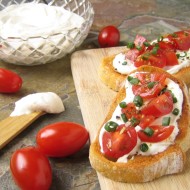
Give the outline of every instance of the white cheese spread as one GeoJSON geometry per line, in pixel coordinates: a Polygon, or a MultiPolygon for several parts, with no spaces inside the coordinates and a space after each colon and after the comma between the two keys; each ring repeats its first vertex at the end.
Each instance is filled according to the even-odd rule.
{"type": "MultiPolygon", "coordinates": [[[[128,156],[132,156],[136,154],[148,156],[149,155],[154,155],[167,149],[170,145],[174,143],[176,137],[179,131],[177,122],[181,115],[183,100],[183,94],[178,84],[173,81],[169,79],[166,79],[167,87],[167,89],[172,91],[172,92],[178,100],[174,105],[173,109],[178,108],[180,113],[176,116],[175,116],[171,113],[168,114],[158,118],[150,125],[162,125],[162,121],[163,117],[170,117],[170,125],[174,126],[174,129],[171,135],[166,139],[160,142],[156,143],[150,143],[146,142],[149,148],[147,152],[142,152],[139,147],[141,143],[140,139],[138,138],[136,146],[135,146],[131,152],[121,157],[116,161],[119,162],[127,162],[128,160],[128,156]]],[[[133,102],[134,96],[132,89],[132,85],[126,79],[126,86],[125,84],[126,90],[126,94],[127,96],[123,101],[127,103],[133,102]]],[[[109,121],[113,121],[117,123],[119,125],[124,124],[124,123],[120,117],[119,119],[115,116],[121,115],[121,109],[119,105],[118,105],[113,113],[113,114],[109,121]]],[[[100,131],[99,137],[99,141],[101,149],[102,154],[103,152],[103,146],[102,141],[103,135],[106,130],[104,128],[104,124],[100,131]]],[[[134,130],[139,131],[141,129],[140,126],[136,126],[134,130]]]]}
{"type": "Polygon", "coordinates": [[[13,37],[17,37],[24,38],[40,36],[46,37],[53,34],[60,33],[67,33],[71,29],[80,28],[83,23],[84,23],[84,19],[80,16],[72,12],[65,10],[63,7],[51,6],[41,3],[31,2],[33,3],[25,3],[18,5],[11,5],[6,8],[0,12],[0,36],[4,38],[13,37]]]}
{"type": "Polygon", "coordinates": [[[33,112],[43,111],[49,113],[60,113],[64,111],[65,109],[62,101],[60,97],[56,94],[52,92],[44,92],[42,93],[37,93],[28,95],[15,102],[15,108],[13,112],[12,112],[10,116],[17,116],[25,114],[29,114],[33,112]]]}

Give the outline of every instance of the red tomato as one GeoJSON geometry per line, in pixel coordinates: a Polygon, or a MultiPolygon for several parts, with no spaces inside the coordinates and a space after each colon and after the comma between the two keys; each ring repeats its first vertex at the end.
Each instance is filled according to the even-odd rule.
{"type": "Polygon", "coordinates": [[[42,153],[36,148],[31,146],[32,147],[26,147],[18,150],[14,152],[11,158],[10,164],[10,168],[14,179],[17,185],[23,190],[47,190],[50,188],[52,180],[52,173],[50,164],[46,156],[42,153]]]}
{"type": "Polygon", "coordinates": [[[14,93],[20,90],[20,89],[22,85],[22,81],[21,77],[14,72],[11,71],[3,68],[0,68],[0,92],[3,93],[14,93]]]}
{"type": "Polygon", "coordinates": [[[166,59],[166,65],[169,66],[173,66],[178,64],[178,59],[176,53],[172,50],[163,50],[163,53],[166,59]]]}
{"type": "Polygon", "coordinates": [[[151,124],[155,119],[156,118],[152,115],[145,115],[147,116],[143,115],[139,124],[140,127],[144,129],[145,128],[151,124]]]}
{"type": "Polygon", "coordinates": [[[157,67],[162,68],[166,66],[166,59],[162,52],[160,51],[159,50],[156,54],[152,54],[151,51],[146,51],[146,52],[139,56],[137,58],[134,64],[136,66],[134,67],[139,67],[143,65],[149,65],[157,67]]]}
{"type": "Polygon", "coordinates": [[[149,126],[149,128],[151,128],[154,132],[152,136],[149,136],[143,132],[143,130],[138,131],[138,137],[139,137],[141,141],[146,142],[159,142],[164,140],[170,136],[173,131],[174,127],[175,126],[168,126],[152,125],[154,126],[149,126]]]}
{"type": "Polygon", "coordinates": [[[139,120],[141,119],[141,115],[136,108],[134,103],[128,103],[126,107],[121,109],[121,112],[124,113],[127,118],[128,119],[132,119],[130,118],[134,117],[139,120]]]}
{"type": "Polygon", "coordinates": [[[139,95],[143,98],[152,98],[158,96],[158,95],[163,88],[164,86],[164,82],[166,78],[166,76],[165,74],[153,73],[149,74],[145,73],[139,73],[138,72],[137,77],[140,81],[141,84],[139,85],[134,85],[132,86],[132,90],[134,94],[135,95],[139,95]],[[153,82],[157,82],[151,87],[149,85],[153,82]]]}
{"type": "Polygon", "coordinates": [[[103,135],[102,144],[103,142],[103,150],[106,156],[110,158],[116,159],[128,153],[134,148],[137,143],[137,134],[134,128],[135,127],[127,127],[124,125],[120,125],[116,130],[115,132],[105,132],[103,135]]]}
{"type": "Polygon", "coordinates": [[[173,100],[172,96],[170,92],[165,92],[165,93],[157,97],[150,101],[151,102],[147,104],[141,111],[142,114],[147,115],[151,115],[156,117],[160,117],[169,113],[173,110],[173,100]]]}
{"type": "Polygon", "coordinates": [[[135,48],[134,49],[130,49],[130,50],[126,52],[125,56],[128,60],[135,61],[140,54],[140,51],[135,48]]]}
{"type": "Polygon", "coordinates": [[[61,157],[68,156],[75,153],[81,149],[86,143],[89,138],[89,135],[86,129],[82,126],[76,123],[68,122],[59,122],[47,126],[41,129],[38,133],[36,137],[36,141],[39,148],[45,155],[52,157],[61,157]]]}
{"type": "Polygon", "coordinates": [[[118,29],[114,26],[110,26],[112,25],[108,26],[107,26],[101,30],[98,36],[98,40],[100,47],[113,47],[118,45],[120,40],[120,33],[118,29]]]}
{"type": "Polygon", "coordinates": [[[177,31],[179,32],[174,32],[174,33],[167,36],[170,41],[175,45],[176,49],[181,50],[188,50],[190,47],[190,31],[177,31]]]}

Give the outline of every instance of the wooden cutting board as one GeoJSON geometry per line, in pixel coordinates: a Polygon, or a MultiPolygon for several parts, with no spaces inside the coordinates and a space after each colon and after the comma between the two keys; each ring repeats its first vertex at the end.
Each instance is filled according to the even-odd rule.
{"type": "MultiPolygon", "coordinates": [[[[72,72],[78,97],[85,126],[89,130],[91,142],[95,137],[98,129],[102,123],[105,117],[112,99],[115,97],[116,93],[106,87],[100,80],[97,73],[98,67],[103,57],[117,53],[124,49],[124,47],[120,47],[116,48],[97,49],[89,50],[85,50],[76,52],[72,55],[71,60],[71,64],[72,72]]],[[[135,184],[115,182],[106,178],[98,173],[99,182],[102,190],[151,190],[190,190],[190,150],[187,155],[187,165],[182,173],[175,175],[165,176],[159,179],[152,182],[135,184]]]]}

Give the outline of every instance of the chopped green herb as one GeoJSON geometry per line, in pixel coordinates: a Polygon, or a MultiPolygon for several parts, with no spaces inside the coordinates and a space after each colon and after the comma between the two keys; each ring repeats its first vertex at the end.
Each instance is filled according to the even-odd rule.
{"type": "Polygon", "coordinates": [[[127,42],[127,46],[130,50],[131,49],[135,47],[135,44],[132,42],[127,42]]]}
{"type": "Polygon", "coordinates": [[[179,110],[180,109],[176,108],[171,112],[175,115],[178,115],[179,114],[179,110]]]}
{"type": "Polygon", "coordinates": [[[149,53],[145,53],[147,54],[143,54],[142,57],[143,60],[148,60],[150,55],[149,53]]]}
{"type": "Polygon", "coordinates": [[[143,46],[149,47],[150,45],[150,43],[145,41],[143,44],[145,45],[143,46]]]}
{"type": "Polygon", "coordinates": [[[142,143],[140,146],[140,150],[143,152],[147,152],[149,148],[147,144],[146,143],[142,143]]]}
{"type": "Polygon", "coordinates": [[[148,88],[150,89],[154,87],[154,85],[158,82],[149,82],[147,85],[148,88]]]}
{"type": "Polygon", "coordinates": [[[147,127],[142,131],[148,136],[152,136],[154,134],[154,130],[149,127],[147,127]]]}
{"type": "Polygon", "coordinates": [[[124,123],[125,121],[125,124],[128,120],[128,119],[124,113],[123,114],[122,112],[121,117],[124,123]]]}
{"type": "Polygon", "coordinates": [[[126,102],[120,102],[119,105],[121,108],[125,108],[127,106],[126,102]]]}
{"type": "Polygon", "coordinates": [[[134,127],[140,123],[140,122],[137,118],[133,117],[132,117],[130,121],[132,126],[134,127]]]}
{"type": "Polygon", "coordinates": [[[113,121],[110,121],[106,123],[104,127],[106,131],[110,132],[114,132],[118,126],[118,124],[117,123],[113,121]]]}
{"type": "Polygon", "coordinates": [[[121,64],[123,65],[127,65],[127,62],[125,61],[121,64]]]}
{"type": "Polygon", "coordinates": [[[163,36],[159,36],[157,40],[158,42],[163,41],[163,36]]]}
{"type": "Polygon", "coordinates": [[[162,126],[168,126],[170,123],[170,119],[172,118],[168,117],[164,117],[162,120],[162,126]]]}
{"type": "Polygon", "coordinates": [[[128,80],[132,85],[136,85],[140,82],[138,78],[134,78],[130,76],[128,76],[127,80],[128,78],[128,80]]]}
{"type": "Polygon", "coordinates": [[[159,47],[156,46],[152,49],[151,53],[154,55],[156,55],[158,51],[159,47]]]}
{"type": "Polygon", "coordinates": [[[138,46],[136,46],[136,49],[140,51],[142,50],[142,47],[138,46]]]}
{"type": "Polygon", "coordinates": [[[135,106],[140,107],[143,105],[143,100],[141,96],[137,95],[136,95],[133,100],[133,104],[134,102],[135,106]]]}

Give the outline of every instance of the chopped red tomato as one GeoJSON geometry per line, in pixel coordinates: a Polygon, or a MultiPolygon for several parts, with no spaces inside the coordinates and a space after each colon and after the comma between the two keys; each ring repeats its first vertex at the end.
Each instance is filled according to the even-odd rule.
{"type": "Polygon", "coordinates": [[[151,115],[156,117],[160,117],[164,115],[169,114],[173,109],[173,98],[170,92],[165,92],[165,93],[155,98],[148,103],[141,111],[142,114],[147,115],[151,115]]]}
{"type": "Polygon", "coordinates": [[[155,73],[148,74],[146,73],[139,73],[138,72],[137,77],[140,81],[140,84],[138,85],[134,85],[132,86],[132,90],[134,94],[135,95],[139,95],[143,98],[152,98],[157,96],[164,87],[164,81],[165,83],[166,76],[165,74],[155,73]]]}
{"type": "Polygon", "coordinates": [[[176,50],[174,44],[170,42],[164,41],[159,41],[158,44],[160,49],[165,50],[171,50],[175,51],[176,50]]]}
{"type": "Polygon", "coordinates": [[[139,67],[143,65],[149,65],[157,67],[162,68],[166,66],[166,59],[162,52],[160,51],[155,52],[157,53],[152,53],[152,51],[145,51],[145,53],[141,54],[143,55],[138,56],[135,62],[134,63],[135,67],[139,67]]]}
{"type": "Polygon", "coordinates": [[[136,37],[134,41],[135,46],[140,46],[141,47],[145,44],[143,43],[147,41],[145,37],[138,35],[136,35],[136,37]]]}
{"type": "Polygon", "coordinates": [[[154,126],[149,126],[149,127],[153,132],[153,134],[151,135],[146,134],[143,130],[138,131],[138,137],[139,137],[141,141],[146,142],[153,142],[153,143],[162,141],[168,138],[171,134],[173,132],[174,126],[166,126],[156,125],[152,125],[154,126]]]}
{"type": "Polygon", "coordinates": [[[163,53],[166,59],[166,65],[169,66],[173,66],[178,64],[178,59],[176,53],[172,50],[164,50],[163,53]]]}
{"type": "Polygon", "coordinates": [[[155,117],[151,115],[143,115],[139,124],[140,127],[144,129],[145,128],[151,124],[155,119],[155,117]]]}
{"type": "Polygon", "coordinates": [[[128,103],[126,107],[121,109],[121,112],[124,113],[127,118],[127,119],[131,119],[133,117],[139,120],[141,119],[141,114],[140,113],[136,108],[134,103],[128,103]]]}
{"type": "Polygon", "coordinates": [[[106,156],[113,159],[116,159],[124,155],[129,153],[134,148],[137,143],[137,134],[135,128],[131,127],[127,127],[124,125],[120,125],[116,130],[115,132],[105,132],[103,135],[102,144],[103,142],[103,150],[106,156]]]}
{"type": "Polygon", "coordinates": [[[188,50],[190,47],[190,31],[186,30],[188,31],[181,31],[175,32],[172,34],[170,34],[167,36],[169,40],[170,41],[175,45],[176,49],[181,50],[188,50]]]}
{"type": "Polygon", "coordinates": [[[130,60],[133,61],[135,61],[140,54],[139,50],[138,50],[135,48],[131,49],[130,50],[126,52],[125,57],[130,60]]]}

